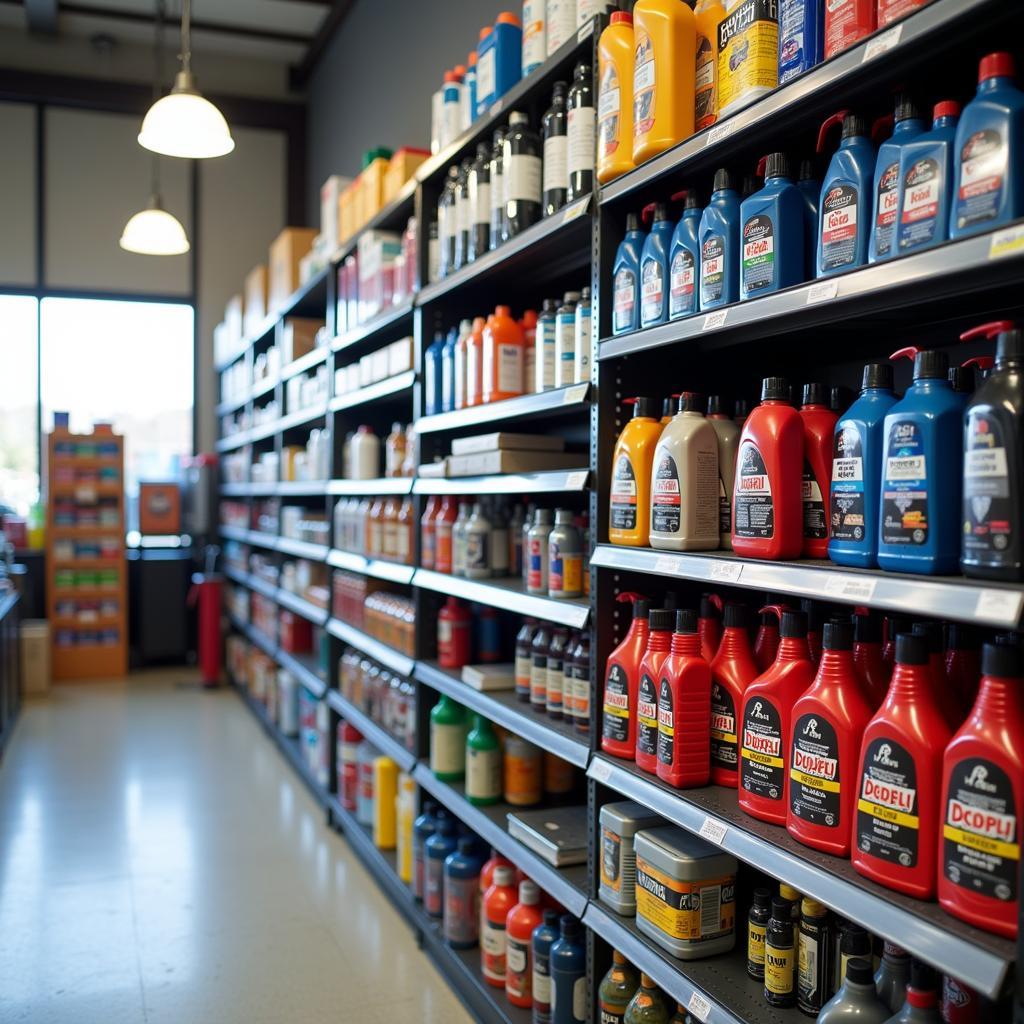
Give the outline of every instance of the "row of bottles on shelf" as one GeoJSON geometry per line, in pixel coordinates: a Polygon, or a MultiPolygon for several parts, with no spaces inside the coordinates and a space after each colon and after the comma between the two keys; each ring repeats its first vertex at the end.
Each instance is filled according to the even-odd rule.
{"type": "Polygon", "coordinates": [[[338,665],[339,692],[351,704],[370,718],[408,750],[415,751],[416,709],[416,688],[412,682],[378,664],[356,649],[347,646],[340,657],[338,665]]]}
{"type": "Polygon", "coordinates": [[[870,615],[820,620],[820,609],[794,610],[775,604],[761,610],[782,620],[778,630],[762,619],[757,658],[747,631],[745,606],[728,603],[722,631],[712,599],[703,600],[700,613],[676,608],[673,594],[664,608],[651,608],[648,600],[629,593],[634,600],[634,623],[605,666],[602,749],[680,788],[716,783],[739,789],[739,807],[760,820],[786,827],[801,844],[852,860],[857,871],[889,887],[926,900],[936,895],[948,911],[978,926],[1013,936],[1017,927],[1017,823],[1024,808],[1024,772],[1019,750],[1024,731],[1024,668],[1018,634],[1000,634],[979,653],[977,641],[963,626],[950,626],[947,652],[939,623],[887,620],[886,645],[870,615]]]}
{"type": "Polygon", "coordinates": [[[372,426],[364,424],[345,435],[342,451],[343,478],[357,480],[402,477],[411,477],[415,475],[415,454],[416,448],[412,424],[404,426],[399,422],[394,422],[391,430],[382,443],[372,426]]]}
{"type": "Polygon", "coordinates": [[[415,604],[410,595],[395,593],[379,587],[364,575],[335,569],[332,581],[332,612],[334,617],[366,633],[395,650],[412,657],[415,650],[415,604]]]}
{"type": "Polygon", "coordinates": [[[378,496],[374,498],[366,497],[341,498],[336,502],[334,513],[334,543],[340,550],[363,555],[369,558],[386,560],[412,566],[414,559],[415,510],[411,496],[378,496]]]}

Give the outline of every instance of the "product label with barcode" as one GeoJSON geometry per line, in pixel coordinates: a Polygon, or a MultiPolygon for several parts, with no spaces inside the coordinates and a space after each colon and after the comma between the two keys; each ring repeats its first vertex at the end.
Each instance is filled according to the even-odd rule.
{"type": "Polygon", "coordinates": [[[672,877],[637,855],[637,918],[643,918],[673,939],[697,943],[710,941],[726,934],[732,935],[735,916],[735,882],[732,876],[700,881],[683,881],[672,877]]]}

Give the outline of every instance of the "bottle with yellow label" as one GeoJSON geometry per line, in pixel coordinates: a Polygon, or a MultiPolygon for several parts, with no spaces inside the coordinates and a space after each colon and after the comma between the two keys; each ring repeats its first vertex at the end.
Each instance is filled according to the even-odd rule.
{"type": "Polygon", "coordinates": [[[634,168],[632,153],[633,123],[633,81],[634,35],[632,13],[615,10],[610,17],[610,23],[601,34],[598,45],[598,115],[597,176],[600,183],[608,182],[634,168]]]}
{"type": "Polygon", "coordinates": [[[718,76],[717,87],[719,120],[746,106],[775,89],[778,83],[778,0],[726,0],[725,17],[718,26],[718,76]]]}
{"type": "Polygon", "coordinates": [[[633,11],[634,31],[633,102],[633,162],[638,165],[691,136],[694,130],[695,99],[696,21],[693,11],[680,0],[638,0],[633,11]]]}
{"type": "Polygon", "coordinates": [[[646,546],[649,540],[651,476],[656,445],[662,432],[659,403],[654,398],[642,397],[630,400],[634,402],[634,415],[618,438],[613,455],[609,518],[609,542],[629,546],[646,546]]]}
{"type": "Polygon", "coordinates": [[[695,130],[699,131],[714,124],[718,117],[718,27],[727,14],[721,0],[697,0],[694,9],[696,29],[695,86],[695,130]]]}
{"type": "Polygon", "coordinates": [[[795,983],[796,952],[790,902],[782,897],[774,897],[772,901],[772,910],[765,937],[764,984],[764,996],[769,1005],[779,1007],[795,1006],[797,997],[795,983]]]}
{"type": "Polygon", "coordinates": [[[763,981],[764,975],[766,930],[770,917],[771,894],[767,888],[756,888],[753,893],[753,901],[748,919],[747,975],[756,980],[763,981]]]}

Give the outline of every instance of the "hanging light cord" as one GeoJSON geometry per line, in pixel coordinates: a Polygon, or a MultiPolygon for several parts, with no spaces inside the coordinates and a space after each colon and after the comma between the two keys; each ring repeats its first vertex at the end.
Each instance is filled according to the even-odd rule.
{"type": "Polygon", "coordinates": [[[190,72],[191,43],[190,45],[190,14],[191,0],[182,0],[181,43],[182,52],[179,56],[182,63],[182,69],[186,72],[190,72]]]}
{"type": "MultiPolygon", "coordinates": [[[[161,98],[163,74],[163,34],[165,11],[164,0],[155,0],[154,71],[153,94],[153,103],[157,102],[161,98]]],[[[159,155],[153,151],[151,163],[151,196],[155,198],[160,197],[160,178],[159,155]]]]}

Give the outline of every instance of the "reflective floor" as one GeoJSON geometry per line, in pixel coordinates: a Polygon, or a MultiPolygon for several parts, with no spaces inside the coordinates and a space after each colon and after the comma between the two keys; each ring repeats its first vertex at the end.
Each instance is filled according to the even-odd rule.
{"type": "Polygon", "coordinates": [[[127,684],[79,684],[57,688],[48,700],[25,706],[11,745],[0,763],[0,1022],[25,1021],[42,1024],[129,1024],[137,1022],[281,1024],[394,1024],[398,1021],[462,1023],[470,1018],[342,838],[325,826],[323,814],[235,694],[199,691],[184,672],[135,675],[127,684]]]}

